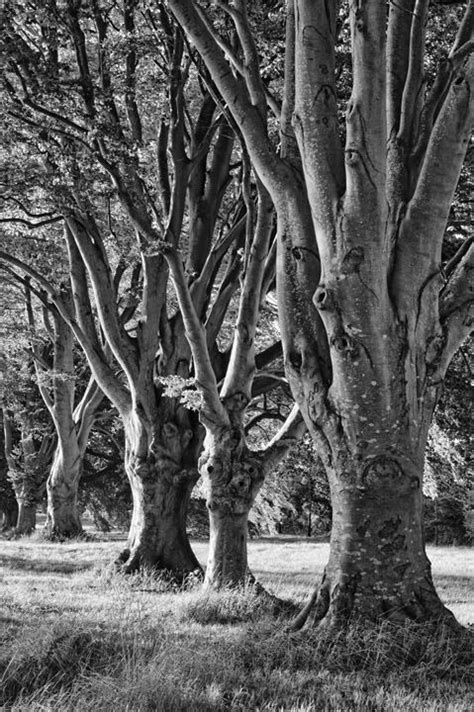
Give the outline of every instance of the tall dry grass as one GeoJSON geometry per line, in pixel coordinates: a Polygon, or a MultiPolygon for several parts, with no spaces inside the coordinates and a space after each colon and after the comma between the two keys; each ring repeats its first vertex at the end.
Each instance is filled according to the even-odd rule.
{"type": "MultiPolygon", "coordinates": [[[[276,614],[271,600],[262,599],[253,588],[215,593],[173,590],[159,577],[150,575],[121,578],[103,561],[110,558],[115,545],[83,543],[52,545],[33,542],[5,542],[0,590],[0,709],[6,712],[98,710],[117,712],[149,710],[167,711],[221,710],[310,712],[324,710],[430,712],[465,712],[474,708],[472,689],[472,637],[469,631],[455,634],[447,629],[410,625],[400,628],[386,623],[371,629],[356,627],[348,634],[328,635],[312,630],[290,635],[284,614],[276,614]]],[[[270,562],[266,586],[273,582],[278,594],[293,600],[301,600],[301,581],[291,582],[284,576],[285,558],[281,558],[281,571],[275,570],[284,548],[277,543],[260,543],[260,556],[270,562]]],[[[452,570],[438,572],[447,588],[451,576],[456,596],[467,596],[452,570]]]]}

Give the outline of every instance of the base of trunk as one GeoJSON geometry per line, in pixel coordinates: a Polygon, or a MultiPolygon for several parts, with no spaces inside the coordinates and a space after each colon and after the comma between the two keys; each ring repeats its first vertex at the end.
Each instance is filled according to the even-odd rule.
{"type": "Polygon", "coordinates": [[[15,535],[19,536],[28,535],[34,532],[36,528],[36,505],[24,504],[23,502],[19,502],[18,509],[18,517],[15,529],[15,535]]]}
{"type": "Polygon", "coordinates": [[[253,576],[249,571],[247,560],[247,539],[248,513],[234,514],[227,511],[221,511],[209,508],[210,528],[209,552],[205,578],[205,586],[216,590],[225,587],[234,587],[256,582],[253,576]]]}
{"type": "Polygon", "coordinates": [[[159,472],[152,478],[132,479],[132,492],[134,496],[134,506],[127,547],[116,560],[116,564],[122,573],[131,574],[141,570],[159,572],[168,579],[181,584],[190,578],[202,578],[202,569],[192,550],[186,530],[186,519],[190,492],[195,482],[195,474],[183,471],[171,478],[165,477],[159,472]]]}
{"type": "Polygon", "coordinates": [[[48,515],[44,526],[43,537],[51,541],[62,541],[83,536],[83,529],[79,517],[75,518],[69,517],[65,519],[58,517],[51,517],[48,515]]]}
{"type": "Polygon", "coordinates": [[[78,491],[80,476],[80,468],[77,461],[74,468],[66,468],[64,464],[59,461],[54,464],[47,482],[47,516],[44,528],[44,536],[48,539],[58,541],[74,538],[82,535],[83,530],[78,507],[78,491]]]}
{"type": "Polygon", "coordinates": [[[324,576],[320,587],[316,589],[307,605],[296,618],[292,625],[293,630],[298,630],[305,626],[318,626],[318,628],[338,628],[352,626],[354,622],[388,620],[395,623],[402,624],[409,621],[419,623],[440,622],[455,628],[459,625],[451,611],[447,609],[438,597],[432,583],[427,582],[424,586],[407,587],[403,595],[399,592],[395,597],[376,595],[375,590],[360,590],[355,580],[333,585],[324,576]]]}
{"type": "MultiPolygon", "coordinates": [[[[317,626],[343,627],[356,620],[376,621],[386,619],[399,623],[410,621],[421,622],[444,620],[455,625],[455,618],[438,597],[431,577],[431,565],[425,553],[423,529],[421,479],[419,474],[422,470],[423,455],[395,459],[390,451],[367,459],[352,457],[354,469],[329,470],[333,516],[329,560],[320,586],[295,622],[295,628],[301,628],[308,620],[317,626]]],[[[351,462],[349,457],[341,463],[351,462]]]]}
{"type": "Polygon", "coordinates": [[[203,570],[191,550],[191,556],[188,552],[176,551],[172,561],[168,562],[160,557],[150,557],[148,546],[136,546],[132,550],[127,548],[122,551],[114,562],[117,569],[120,573],[127,575],[134,574],[140,572],[151,572],[160,575],[165,581],[182,586],[195,581],[203,579],[203,570]]]}

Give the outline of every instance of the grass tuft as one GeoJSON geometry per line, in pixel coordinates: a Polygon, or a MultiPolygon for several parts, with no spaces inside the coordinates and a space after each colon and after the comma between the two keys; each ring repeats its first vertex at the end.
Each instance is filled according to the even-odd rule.
{"type": "Polygon", "coordinates": [[[217,624],[234,624],[253,621],[261,617],[265,613],[269,611],[268,601],[254,585],[249,585],[224,589],[219,591],[209,590],[198,591],[180,599],[178,606],[178,619],[182,622],[194,622],[202,625],[217,624]]]}

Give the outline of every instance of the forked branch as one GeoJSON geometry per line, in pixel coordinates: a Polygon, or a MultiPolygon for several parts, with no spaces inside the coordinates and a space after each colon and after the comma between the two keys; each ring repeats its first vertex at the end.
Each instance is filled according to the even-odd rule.
{"type": "Polygon", "coordinates": [[[202,393],[203,405],[201,412],[201,416],[209,426],[219,427],[228,423],[228,416],[220,400],[217,382],[208,352],[205,328],[196,313],[179,253],[177,249],[168,243],[161,243],[160,248],[169,265],[171,276],[175,289],[186,332],[187,338],[192,352],[197,385],[202,393]]]}

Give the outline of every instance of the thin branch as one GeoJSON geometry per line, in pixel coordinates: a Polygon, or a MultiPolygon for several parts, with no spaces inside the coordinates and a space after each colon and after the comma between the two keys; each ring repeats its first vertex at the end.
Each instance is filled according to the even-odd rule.
{"type": "Polygon", "coordinates": [[[449,364],[454,355],[465,340],[473,332],[474,314],[474,239],[468,247],[452,272],[440,295],[440,320],[444,335],[444,342],[441,350],[436,360],[436,368],[434,380],[443,378],[449,364]]]}
{"type": "Polygon", "coordinates": [[[64,220],[62,216],[57,216],[35,223],[30,221],[23,218],[16,218],[10,217],[4,218],[0,218],[0,223],[14,223],[21,224],[25,226],[30,230],[32,230],[64,220]]]}
{"type": "Polygon", "coordinates": [[[417,0],[412,18],[412,23],[410,36],[409,59],[407,74],[403,92],[400,113],[400,125],[398,133],[399,139],[407,144],[414,128],[415,118],[418,114],[417,107],[419,100],[423,77],[424,66],[423,65],[426,23],[428,14],[429,0],[417,0]]]}
{"type": "Polygon", "coordinates": [[[264,455],[265,471],[269,472],[285,457],[289,450],[303,435],[306,431],[306,426],[297,405],[294,405],[287,419],[278,432],[267,445],[263,451],[264,455]]]}

